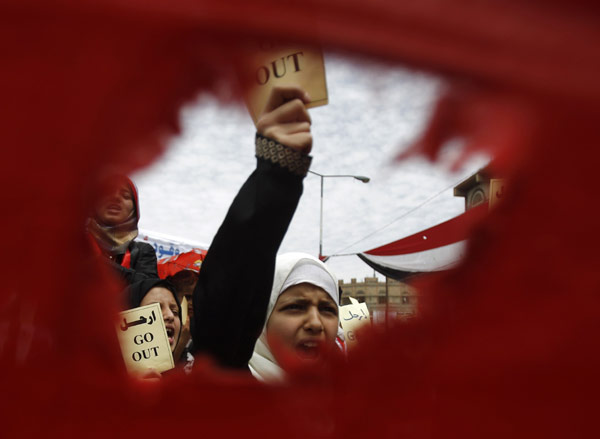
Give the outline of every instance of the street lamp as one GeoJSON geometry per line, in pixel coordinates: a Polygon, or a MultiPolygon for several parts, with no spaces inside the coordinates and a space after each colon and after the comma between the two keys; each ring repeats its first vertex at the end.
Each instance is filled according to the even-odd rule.
{"type": "Polygon", "coordinates": [[[370,181],[370,177],[355,175],[327,175],[321,174],[311,170],[307,171],[320,177],[321,181],[320,206],[320,226],[319,249],[319,259],[322,260],[322,246],[323,224],[323,186],[324,178],[353,178],[362,182],[363,183],[367,183],[370,181]]]}

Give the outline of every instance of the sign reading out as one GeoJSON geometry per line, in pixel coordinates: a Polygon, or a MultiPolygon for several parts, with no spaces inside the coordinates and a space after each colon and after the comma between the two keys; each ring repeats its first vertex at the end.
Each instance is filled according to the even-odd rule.
{"type": "Polygon", "coordinates": [[[348,350],[351,350],[356,344],[355,330],[370,324],[370,315],[366,303],[360,303],[354,298],[350,297],[349,299],[352,304],[341,306],[339,312],[340,323],[343,330],[346,343],[348,350]]]}
{"type": "Polygon", "coordinates": [[[151,368],[161,373],[174,367],[173,359],[167,333],[159,304],[155,303],[149,305],[128,310],[120,313],[117,328],[119,342],[126,366],[130,373],[143,372],[151,368]]]}
{"type": "Polygon", "coordinates": [[[275,85],[299,85],[311,96],[311,102],[305,106],[309,108],[328,104],[328,98],[323,57],[322,51],[314,48],[278,47],[264,44],[245,61],[244,73],[250,86],[246,93],[246,102],[251,116],[255,124],[264,108],[271,90],[275,85]]]}

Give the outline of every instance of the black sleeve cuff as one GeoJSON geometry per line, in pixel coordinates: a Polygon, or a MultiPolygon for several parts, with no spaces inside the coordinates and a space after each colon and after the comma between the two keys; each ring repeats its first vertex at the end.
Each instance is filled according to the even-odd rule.
{"type": "Polygon", "coordinates": [[[255,142],[256,148],[256,157],[276,164],[294,174],[303,177],[307,174],[312,158],[286,146],[272,139],[257,133],[255,142]]]}

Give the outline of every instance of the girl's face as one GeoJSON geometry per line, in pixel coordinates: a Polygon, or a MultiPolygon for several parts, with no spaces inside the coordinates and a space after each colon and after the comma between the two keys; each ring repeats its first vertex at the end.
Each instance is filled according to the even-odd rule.
{"type": "Polygon", "coordinates": [[[134,209],[134,204],[133,195],[129,186],[125,183],[114,186],[108,190],[101,200],[97,212],[100,222],[106,225],[111,226],[117,225],[122,223],[129,219],[134,209]]]}
{"type": "Polygon", "coordinates": [[[329,348],[334,346],[338,325],[338,307],[331,297],[321,288],[307,283],[303,283],[290,287],[281,294],[278,299],[267,323],[267,336],[274,336],[280,340],[300,358],[304,360],[317,360],[324,347],[329,348]]]}
{"type": "Polygon", "coordinates": [[[172,351],[174,350],[177,344],[181,327],[181,323],[178,306],[171,291],[162,287],[154,287],[146,294],[140,304],[140,307],[154,303],[159,303],[167,332],[170,346],[172,351]]]}

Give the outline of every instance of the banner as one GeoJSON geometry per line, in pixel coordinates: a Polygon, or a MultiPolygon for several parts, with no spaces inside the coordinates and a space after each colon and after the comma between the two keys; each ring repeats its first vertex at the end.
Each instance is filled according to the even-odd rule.
{"type": "Polygon", "coordinates": [[[196,248],[207,250],[209,246],[206,244],[167,235],[156,232],[152,232],[141,230],[136,240],[139,241],[151,244],[154,248],[158,259],[178,255],[192,250],[196,248]]]}

